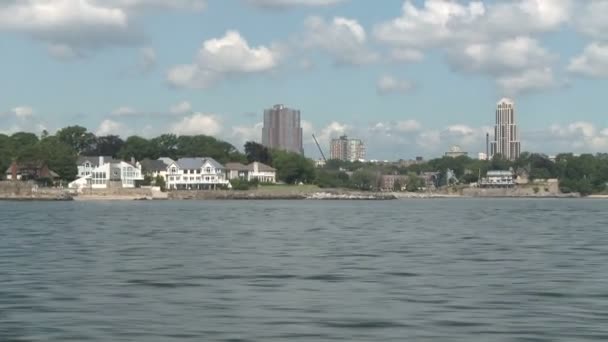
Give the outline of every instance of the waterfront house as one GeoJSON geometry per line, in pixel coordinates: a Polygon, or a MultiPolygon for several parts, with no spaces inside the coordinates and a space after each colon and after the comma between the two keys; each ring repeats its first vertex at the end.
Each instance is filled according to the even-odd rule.
{"type": "Polygon", "coordinates": [[[479,183],[479,187],[493,187],[498,188],[511,187],[515,186],[515,176],[512,170],[505,171],[503,170],[491,170],[487,172],[486,177],[481,179],[479,183]]]}
{"type": "Polygon", "coordinates": [[[256,180],[261,183],[276,183],[276,169],[273,168],[265,164],[258,162],[254,162],[248,165],[244,165],[240,163],[226,163],[226,172],[228,180],[239,179],[248,181],[252,181],[256,180]]]}
{"type": "Polygon", "coordinates": [[[25,161],[21,162],[13,161],[10,166],[5,172],[5,176],[6,180],[23,181],[40,181],[44,180],[53,182],[59,180],[60,176],[48,167],[47,163],[40,161],[25,161]]]}
{"type": "Polygon", "coordinates": [[[165,159],[161,159],[153,160],[149,159],[145,159],[140,162],[142,169],[142,174],[150,177],[154,179],[160,176],[166,180],[167,172],[167,166],[175,161],[169,159],[169,163],[165,162],[165,159]]]}
{"type": "Polygon", "coordinates": [[[69,187],[75,189],[97,189],[120,188],[132,188],[136,187],[138,181],[143,180],[141,169],[141,164],[134,161],[128,162],[116,160],[102,155],[97,157],[81,157],[78,161],[78,166],[79,178],[69,184],[69,187]]]}
{"type": "Polygon", "coordinates": [[[217,189],[229,186],[229,182],[226,178],[225,167],[212,158],[181,158],[167,165],[166,178],[167,189],[172,190],[204,190],[217,189]]]}

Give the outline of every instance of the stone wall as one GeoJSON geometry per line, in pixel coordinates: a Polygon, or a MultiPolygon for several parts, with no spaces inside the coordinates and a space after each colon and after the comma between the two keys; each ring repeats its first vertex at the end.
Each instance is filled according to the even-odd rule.
{"type": "Polygon", "coordinates": [[[40,187],[33,182],[9,181],[0,181],[0,199],[21,200],[66,200],[71,198],[68,191],[66,189],[58,188],[54,188],[40,187]]]}

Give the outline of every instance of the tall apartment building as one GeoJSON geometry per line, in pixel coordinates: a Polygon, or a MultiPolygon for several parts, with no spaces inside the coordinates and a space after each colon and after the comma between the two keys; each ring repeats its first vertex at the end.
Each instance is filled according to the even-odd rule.
{"type": "Polygon", "coordinates": [[[491,144],[491,156],[500,155],[509,160],[514,160],[519,157],[521,150],[521,144],[519,140],[517,126],[515,122],[515,105],[513,100],[504,98],[497,103],[496,116],[496,121],[494,133],[494,140],[491,144]]]}
{"type": "Polygon", "coordinates": [[[300,114],[300,110],[290,109],[282,105],[276,105],[272,108],[264,111],[264,122],[262,136],[262,144],[267,147],[273,149],[279,149],[297,153],[303,154],[303,141],[300,114]]]}
{"type": "Polygon", "coordinates": [[[365,158],[366,152],[364,143],[359,139],[350,139],[346,136],[342,136],[337,139],[333,139],[330,143],[330,159],[340,160],[345,161],[349,161],[353,162],[359,160],[364,160],[365,158]]]}

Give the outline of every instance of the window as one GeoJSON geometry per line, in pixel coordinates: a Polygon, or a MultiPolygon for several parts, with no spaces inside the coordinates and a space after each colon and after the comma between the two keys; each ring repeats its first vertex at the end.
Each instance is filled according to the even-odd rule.
{"type": "Polygon", "coordinates": [[[171,173],[173,174],[177,173],[176,168],[174,167],[171,168],[171,173]]]}
{"type": "Polygon", "coordinates": [[[201,170],[199,169],[197,169],[196,172],[197,174],[201,174],[201,170]]]}
{"type": "Polygon", "coordinates": [[[211,168],[209,167],[206,168],[206,173],[211,173],[211,168]]]}

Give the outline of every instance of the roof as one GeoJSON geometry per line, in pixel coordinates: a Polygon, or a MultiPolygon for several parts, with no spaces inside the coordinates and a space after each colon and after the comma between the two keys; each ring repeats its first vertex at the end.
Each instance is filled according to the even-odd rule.
{"type": "Polygon", "coordinates": [[[161,157],[157,159],[163,162],[167,165],[169,165],[175,162],[173,159],[166,157],[161,157]]]}
{"type": "Polygon", "coordinates": [[[93,167],[98,167],[99,165],[99,161],[100,157],[104,157],[104,163],[115,163],[119,162],[118,160],[114,160],[111,156],[79,156],[77,160],[77,165],[81,165],[88,161],[93,167]]]}
{"type": "Polygon", "coordinates": [[[226,169],[230,170],[243,171],[253,171],[254,169],[254,164],[257,163],[258,165],[258,171],[263,172],[274,172],[277,170],[267,165],[259,162],[255,162],[248,165],[244,165],[240,163],[227,163],[226,165],[226,169]]]}
{"type": "Polygon", "coordinates": [[[243,164],[239,163],[227,163],[226,165],[226,169],[230,170],[243,171],[249,171],[249,167],[243,164]]]}
{"type": "Polygon", "coordinates": [[[163,161],[161,160],[155,160],[145,159],[140,162],[140,163],[142,167],[142,171],[146,172],[151,171],[164,171],[166,170],[168,165],[163,161]]]}
{"type": "Polygon", "coordinates": [[[199,169],[203,167],[205,163],[209,163],[215,168],[220,169],[224,169],[224,166],[212,158],[181,158],[175,162],[179,167],[181,169],[199,169]]]}
{"type": "Polygon", "coordinates": [[[205,162],[209,162],[214,168],[222,169],[226,168],[224,166],[214,159],[209,157],[210,158],[203,158],[207,161],[205,162]]]}
{"type": "MultiPolygon", "coordinates": [[[[262,172],[271,172],[276,171],[276,169],[263,163],[257,162],[258,164],[258,170],[262,172]]],[[[247,166],[250,168],[248,169],[253,170],[254,165],[253,163],[247,166]]]]}

